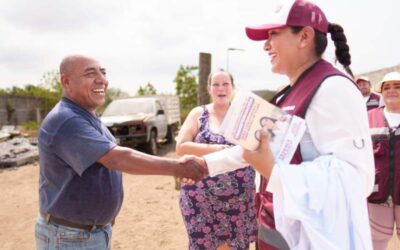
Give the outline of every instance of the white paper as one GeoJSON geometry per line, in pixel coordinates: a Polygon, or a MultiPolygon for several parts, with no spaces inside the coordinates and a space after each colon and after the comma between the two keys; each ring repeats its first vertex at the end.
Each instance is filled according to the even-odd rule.
{"type": "Polygon", "coordinates": [[[305,120],[299,117],[291,115],[266,101],[260,97],[250,92],[242,92],[237,94],[232,102],[221,126],[221,132],[228,141],[241,146],[249,150],[256,150],[259,146],[259,134],[262,128],[269,132],[271,136],[270,147],[275,157],[275,161],[280,162],[289,163],[292,158],[301,139],[306,129],[305,120]]]}

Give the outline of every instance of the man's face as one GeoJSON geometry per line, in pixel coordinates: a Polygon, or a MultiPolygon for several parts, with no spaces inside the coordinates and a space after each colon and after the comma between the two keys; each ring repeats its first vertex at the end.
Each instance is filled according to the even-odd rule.
{"type": "Polygon", "coordinates": [[[361,92],[363,96],[367,96],[369,95],[371,91],[370,90],[370,82],[368,81],[362,80],[360,79],[356,82],[358,86],[359,87],[361,92]]]}
{"type": "Polygon", "coordinates": [[[97,108],[104,104],[106,91],[108,86],[108,81],[106,77],[106,72],[95,59],[80,57],[71,62],[71,66],[66,73],[62,74],[61,78],[64,90],[65,96],[81,106],[85,109],[92,113],[94,113],[97,108]]]}

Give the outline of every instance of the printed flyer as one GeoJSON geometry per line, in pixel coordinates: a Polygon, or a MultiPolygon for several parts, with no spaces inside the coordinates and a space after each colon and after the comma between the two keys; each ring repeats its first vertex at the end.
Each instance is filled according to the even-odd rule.
{"type": "Polygon", "coordinates": [[[260,97],[250,92],[242,92],[237,94],[232,102],[223,122],[221,126],[221,132],[227,140],[249,150],[255,150],[259,147],[261,130],[269,131],[271,137],[270,144],[271,149],[275,157],[275,161],[289,163],[294,154],[299,143],[306,129],[306,125],[305,120],[299,117],[291,115],[266,101],[260,97]]]}

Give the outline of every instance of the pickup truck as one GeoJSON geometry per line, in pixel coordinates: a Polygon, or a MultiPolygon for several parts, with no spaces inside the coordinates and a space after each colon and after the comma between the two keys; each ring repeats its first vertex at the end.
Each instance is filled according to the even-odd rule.
{"type": "Polygon", "coordinates": [[[131,147],[135,148],[138,147],[150,154],[155,155],[158,153],[158,143],[162,141],[173,142],[177,130],[180,124],[180,116],[179,97],[171,95],[159,95],[155,96],[144,96],[113,100],[105,109],[101,117],[102,122],[105,124],[116,139],[119,145],[131,147]]]}

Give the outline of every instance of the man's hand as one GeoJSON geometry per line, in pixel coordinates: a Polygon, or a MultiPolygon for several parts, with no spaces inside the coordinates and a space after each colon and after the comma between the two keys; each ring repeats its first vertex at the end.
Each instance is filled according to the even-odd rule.
{"type": "Polygon", "coordinates": [[[243,158],[255,169],[262,175],[267,178],[269,178],[275,163],[274,157],[269,146],[270,136],[269,132],[265,131],[266,130],[261,130],[260,137],[260,145],[258,149],[254,151],[250,151],[245,149],[243,153],[243,158]]]}
{"type": "Polygon", "coordinates": [[[202,158],[192,155],[185,155],[178,160],[180,165],[175,174],[175,177],[180,181],[184,183],[193,185],[194,184],[203,178],[208,175],[208,169],[205,162],[202,158]]]}

